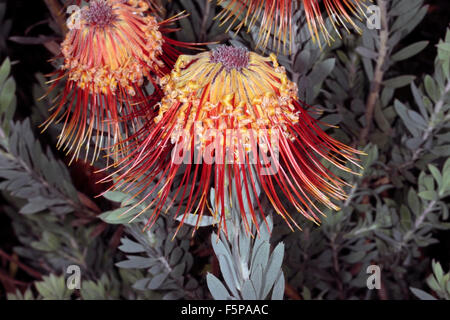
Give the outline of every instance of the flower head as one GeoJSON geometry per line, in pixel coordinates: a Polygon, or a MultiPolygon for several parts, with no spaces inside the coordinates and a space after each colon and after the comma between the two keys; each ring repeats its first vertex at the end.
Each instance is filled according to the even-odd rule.
{"type": "Polygon", "coordinates": [[[235,30],[238,31],[243,27],[247,27],[249,31],[260,22],[258,34],[257,47],[265,48],[269,43],[271,36],[273,36],[273,41],[272,46],[277,48],[278,52],[283,45],[284,49],[288,43],[292,44],[292,24],[293,14],[299,7],[302,2],[309,30],[314,41],[318,41],[320,46],[320,34],[322,34],[324,39],[327,43],[331,43],[333,38],[326,28],[324,19],[322,13],[323,8],[330,18],[334,29],[340,37],[338,27],[342,26],[349,32],[348,25],[350,25],[360,33],[360,30],[352,19],[351,15],[355,16],[360,19],[365,15],[361,5],[367,0],[323,0],[323,6],[320,6],[320,0],[234,0],[231,1],[218,0],[218,4],[223,6],[224,8],[218,16],[224,23],[230,22],[228,30],[235,25],[235,30]],[[241,21],[236,24],[237,19],[241,21]]]}
{"type": "Polygon", "coordinates": [[[54,108],[54,112],[44,124],[46,129],[52,122],[64,121],[64,125],[58,141],[58,147],[64,146],[69,152],[73,152],[73,158],[78,157],[82,146],[86,145],[86,157],[89,152],[89,143],[95,131],[95,149],[93,153],[93,160],[97,157],[102,143],[102,131],[107,132],[114,142],[123,138],[120,126],[120,120],[140,105],[149,102],[142,86],[145,80],[154,81],[153,76],[160,77],[169,72],[178,54],[169,44],[180,44],[165,37],[163,33],[171,31],[165,26],[179,17],[176,17],[159,23],[151,13],[147,1],[133,0],[91,0],[88,5],[83,7],[79,15],[79,25],[70,30],[61,46],[62,55],[64,62],[60,70],[54,73],[55,76],[50,91],[65,79],[65,86],[54,108]]]}
{"type": "Polygon", "coordinates": [[[342,200],[346,198],[343,187],[347,183],[335,175],[319,160],[323,159],[345,171],[352,172],[344,165],[348,161],[356,164],[358,151],[337,141],[326,134],[303,108],[304,104],[297,99],[297,86],[287,78],[284,68],[279,65],[273,54],[267,58],[241,48],[221,46],[215,50],[191,56],[183,55],[179,57],[172,73],[160,80],[165,94],[160,104],[158,116],[134,137],[135,143],[129,155],[120,162],[119,177],[114,187],[137,191],[134,196],[143,195],[137,206],[156,193],[148,207],[154,209],[147,225],[153,223],[162,210],[168,211],[177,199],[181,199],[175,215],[182,214],[181,223],[188,213],[198,214],[198,223],[205,212],[210,211],[219,223],[219,228],[226,228],[226,204],[231,189],[238,190],[235,202],[244,217],[247,211],[259,231],[257,212],[264,217],[264,210],[259,200],[259,189],[266,195],[276,212],[286,219],[289,225],[297,225],[280,199],[281,194],[305,217],[315,222],[319,222],[318,214],[322,213],[316,201],[332,209],[338,209],[332,200],[342,200]],[[210,189],[214,188],[213,204],[208,202],[210,189]]]}

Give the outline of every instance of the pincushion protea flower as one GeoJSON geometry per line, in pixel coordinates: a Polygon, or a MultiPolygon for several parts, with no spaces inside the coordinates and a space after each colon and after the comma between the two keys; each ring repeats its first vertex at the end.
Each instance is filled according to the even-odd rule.
{"type": "MultiPolygon", "coordinates": [[[[259,20],[261,24],[258,34],[258,41],[257,46],[264,48],[268,45],[271,35],[274,35],[274,42],[277,40],[278,44],[274,43],[273,45],[277,45],[279,51],[282,41],[285,48],[287,43],[292,43],[292,15],[302,2],[309,30],[312,37],[313,41],[318,41],[320,46],[320,32],[323,36],[325,41],[330,44],[333,38],[326,28],[319,0],[218,0],[218,4],[223,6],[224,8],[218,17],[225,23],[231,20],[228,30],[234,25],[236,25],[235,30],[238,31],[243,27],[248,27],[249,31],[259,20]],[[238,18],[240,22],[236,24],[238,18]]],[[[352,19],[351,14],[361,20],[365,15],[362,6],[366,0],[323,0],[323,6],[332,23],[334,29],[340,37],[338,27],[342,26],[349,32],[347,25],[350,25],[360,33],[360,30],[352,19]]]]}
{"type": "Polygon", "coordinates": [[[321,211],[315,200],[329,208],[338,210],[332,199],[342,200],[347,198],[343,188],[347,183],[332,173],[320,162],[321,158],[343,170],[353,172],[344,165],[348,161],[357,165],[357,155],[362,153],[328,136],[305,110],[304,105],[297,97],[297,86],[289,80],[283,67],[279,66],[274,55],[266,58],[242,48],[219,46],[216,50],[191,56],[183,55],[179,57],[172,73],[160,80],[165,94],[160,104],[158,116],[136,135],[129,155],[117,164],[123,167],[117,171],[118,177],[114,187],[135,192],[135,196],[142,195],[141,200],[134,207],[140,205],[157,191],[157,195],[147,207],[154,210],[146,226],[151,226],[162,211],[167,212],[177,199],[183,199],[174,215],[182,214],[180,227],[188,213],[198,214],[197,224],[208,209],[226,232],[226,203],[231,183],[238,190],[237,205],[243,216],[249,211],[258,231],[257,210],[264,218],[264,209],[258,199],[257,184],[266,195],[276,212],[286,219],[288,224],[298,226],[278,196],[282,195],[306,218],[318,223],[321,211]],[[213,186],[215,193],[214,207],[208,204],[209,191],[213,186]],[[183,169],[182,178],[175,178],[178,171],[183,169]],[[256,198],[255,210],[250,198],[256,198]],[[269,165],[269,156],[275,159],[269,165]],[[250,165],[256,170],[248,170],[250,165]]]}
{"type": "Polygon", "coordinates": [[[170,72],[179,53],[170,45],[190,46],[165,37],[164,33],[174,31],[167,26],[180,17],[179,15],[159,23],[149,9],[148,1],[130,0],[91,0],[88,6],[84,6],[79,14],[79,25],[69,32],[61,46],[64,63],[61,68],[53,74],[51,90],[65,79],[65,86],[56,103],[52,114],[44,124],[44,130],[53,122],[64,122],[63,129],[58,141],[58,147],[64,146],[69,152],[73,152],[73,159],[79,156],[82,146],[86,145],[86,157],[89,152],[89,143],[96,130],[95,147],[92,159],[97,159],[102,142],[102,127],[106,128],[109,137],[113,137],[113,142],[122,139],[119,122],[124,115],[130,115],[137,105],[147,102],[147,96],[141,87],[147,78],[154,83],[153,76],[160,77],[170,72]]]}

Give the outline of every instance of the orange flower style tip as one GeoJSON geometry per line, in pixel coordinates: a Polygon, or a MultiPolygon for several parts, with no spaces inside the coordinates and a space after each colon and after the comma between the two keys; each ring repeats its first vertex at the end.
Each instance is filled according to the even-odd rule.
{"type": "Polygon", "coordinates": [[[357,156],[360,152],[328,136],[305,110],[305,104],[297,99],[297,85],[289,80],[283,67],[278,64],[274,54],[264,57],[246,49],[228,46],[219,46],[215,50],[194,55],[180,55],[171,74],[160,80],[165,95],[159,105],[159,114],[135,135],[127,156],[117,163],[119,169],[113,174],[117,179],[113,188],[122,189],[141,199],[133,207],[141,206],[148,198],[149,202],[147,209],[154,210],[146,226],[151,226],[162,211],[166,212],[177,203],[174,215],[183,222],[189,213],[197,214],[198,223],[208,210],[216,219],[220,228],[226,229],[227,211],[230,200],[242,215],[246,230],[251,231],[250,223],[255,224],[258,230],[259,213],[264,220],[266,208],[261,205],[259,195],[264,193],[274,210],[284,218],[288,224],[298,226],[282,200],[281,194],[300,213],[309,220],[318,223],[321,212],[320,205],[333,209],[340,209],[332,200],[343,200],[347,197],[343,187],[350,185],[334,173],[322,162],[327,162],[347,172],[353,172],[345,164],[352,163],[359,167],[357,156]],[[214,197],[210,200],[209,194],[214,187],[214,197]],[[237,190],[234,200],[232,195],[230,190],[237,190]],[[249,222],[246,215],[252,216],[249,222]]]}
{"type": "MultiPolygon", "coordinates": [[[[159,0],[144,0],[148,5],[150,9],[151,10],[155,12],[160,12],[162,9],[161,1],[159,0]]],[[[74,3],[79,6],[82,4],[83,0],[78,0],[74,0],[74,3]]],[[[94,0],[84,0],[84,1],[88,3],[94,0]]]]}
{"type": "MultiPolygon", "coordinates": [[[[337,35],[342,38],[339,29],[341,27],[349,33],[350,33],[349,25],[360,34],[362,31],[353,20],[353,17],[362,21],[364,16],[366,17],[365,11],[366,3],[373,0],[323,0],[322,2],[334,30],[337,35]]],[[[318,42],[321,46],[320,34],[324,38],[325,42],[330,45],[335,40],[327,29],[325,21],[322,14],[322,10],[318,0],[302,0],[309,31],[314,42],[318,42]]]]}
{"type": "Polygon", "coordinates": [[[53,107],[53,113],[43,125],[45,130],[52,122],[63,122],[63,129],[58,141],[58,147],[73,153],[72,159],[79,157],[82,146],[86,146],[86,158],[89,152],[90,139],[96,139],[92,160],[97,159],[105,139],[108,148],[127,136],[120,124],[125,116],[133,114],[138,107],[147,104],[149,99],[142,86],[147,79],[155,84],[154,77],[161,77],[170,72],[174,62],[179,54],[171,45],[183,46],[187,44],[171,40],[164,34],[174,31],[167,26],[180,17],[179,16],[160,22],[154,17],[147,1],[133,0],[91,0],[88,5],[82,7],[72,21],[77,21],[67,35],[61,46],[62,57],[64,61],[62,67],[52,75],[50,91],[65,79],[65,87],[53,107]]]}
{"type": "Polygon", "coordinates": [[[275,51],[279,51],[288,47],[290,48],[293,40],[292,27],[293,14],[303,8],[307,23],[312,39],[321,45],[320,39],[321,35],[329,45],[334,39],[327,29],[326,25],[322,12],[326,13],[330,19],[333,28],[340,38],[339,27],[342,27],[349,32],[349,25],[359,32],[362,32],[357,26],[352,19],[353,16],[361,20],[365,14],[363,10],[364,4],[367,0],[252,0],[218,0],[218,4],[222,6],[223,10],[217,16],[222,22],[222,24],[229,24],[228,31],[234,26],[234,30],[237,32],[245,26],[249,32],[253,27],[258,27],[257,38],[257,47],[264,49],[270,44],[275,51]]]}

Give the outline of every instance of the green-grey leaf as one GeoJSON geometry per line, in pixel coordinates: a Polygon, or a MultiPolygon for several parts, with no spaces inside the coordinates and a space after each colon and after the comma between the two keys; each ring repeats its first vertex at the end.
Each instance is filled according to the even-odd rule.
{"type": "Polygon", "coordinates": [[[422,290],[416,288],[410,287],[410,289],[416,297],[417,297],[421,300],[437,300],[436,298],[422,290]]]}
{"type": "Polygon", "coordinates": [[[120,208],[110,211],[105,212],[98,217],[109,224],[122,224],[129,223],[131,219],[135,217],[138,212],[135,210],[130,210],[129,211],[130,207],[123,207],[125,208],[120,208]]]}
{"type": "Polygon", "coordinates": [[[273,289],[272,296],[272,300],[283,300],[284,293],[285,287],[285,281],[283,272],[280,272],[280,273],[276,282],[273,289]]]}

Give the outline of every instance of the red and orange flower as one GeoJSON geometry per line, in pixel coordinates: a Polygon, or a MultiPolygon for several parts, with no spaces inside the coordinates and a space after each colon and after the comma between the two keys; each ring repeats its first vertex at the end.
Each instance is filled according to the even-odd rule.
{"type": "Polygon", "coordinates": [[[322,0],[323,6],[320,5],[320,0],[218,0],[218,4],[224,7],[223,11],[217,16],[225,23],[231,21],[228,30],[230,30],[234,25],[237,32],[243,27],[247,27],[248,31],[258,24],[259,29],[257,41],[257,47],[266,48],[272,35],[274,40],[273,46],[279,51],[281,47],[292,43],[292,25],[293,13],[299,9],[302,3],[308,26],[313,41],[317,41],[321,46],[320,33],[329,45],[333,40],[333,36],[327,30],[322,13],[323,8],[329,17],[336,33],[340,36],[338,27],[342,27],[349,31],[348,24],[360,33],[360,29],[352,19],[352,15],[361,20],[365,14],[363,10],[363,5],[366,0],[322,0]]]}
{"type": "Polygon", "coordinates": [[[127,136],[127,132],[120,124],[121,120],[128,115],[132,115],[137,106],[148,103],[148,98],[142,86],[147,79],[157,85],[153,77],[161,77],[169,73],[179,53],[171,45],[189,46],[167,38],[164,34],[174,30],[167,26],[180,17],[179,16],[160,22],[154,17],[147,1],[137,0],[91,0],[88,5],[83,7],[79,13],[74,13],[74,28],[70,30],[61,46],[62,55],[64,62],[60,70],[55,71],[50,90],[54,89],[60,82],[65,81],[65,86],[56,103],[52,114],[44,124],[44,131],[52,122],[63,122],[63,128],[57,145],[74,154],[72,159],[79,157],[82,146],[86,146],[86,158],[89,153],[90,140],[94,138],[95,146],[92,157],[93,161],[97,158],[105,140],[108,148],[127,136]]]}
{"type": "Polygon", "coordinates": [[[133,137],[133,143],[128,145],[129,155],[116,164],[122,167],[116,172],[117,178],[114,187],[129,191],[141,199],[133,208],[150,199],[147,208],[153,210],[147,226],[151,226],[163,210],[166,214],[175,202],[179,202],[175,215],[183,223],[188,213],[197,214],[197,226],[204,214],[210,211],[220,226],[226,231],[227,203],[231,189],[238,190],[236,203],[249,232],[251,228],[245,217],[247,211],[258,230],[259,213],[265,217],[265,211],[259,200],[259,188],[267,196],[275,211],[283,217],[289,225],[298,226],[281,199],[281,194],[306,218],[317,223],[322,212],[319,204],[332,209],[339,209],[333,200],[344,200],[346,196],[343,187],[348,184],[330,171],[321,161],[325,161],[345,171],[352,172],[346,165],[347,161],[357,165],[357,155],[362,153],[328,136],[305,110],[305,104],[298,100],[296,84],[289,80],[283,67],[279,65],[273,54],[267,58],[241,48],[220,46],[215,50],[191,56],[183,55],[179,57],[171,74],[164,77],[161,82],[165,96],[159,104],[159,114],[133,137]],[[210,189],[214,188],[213,203],[208,202],[210,189]],[[257,200],[254,208],[251,198],[257,200]]]}

